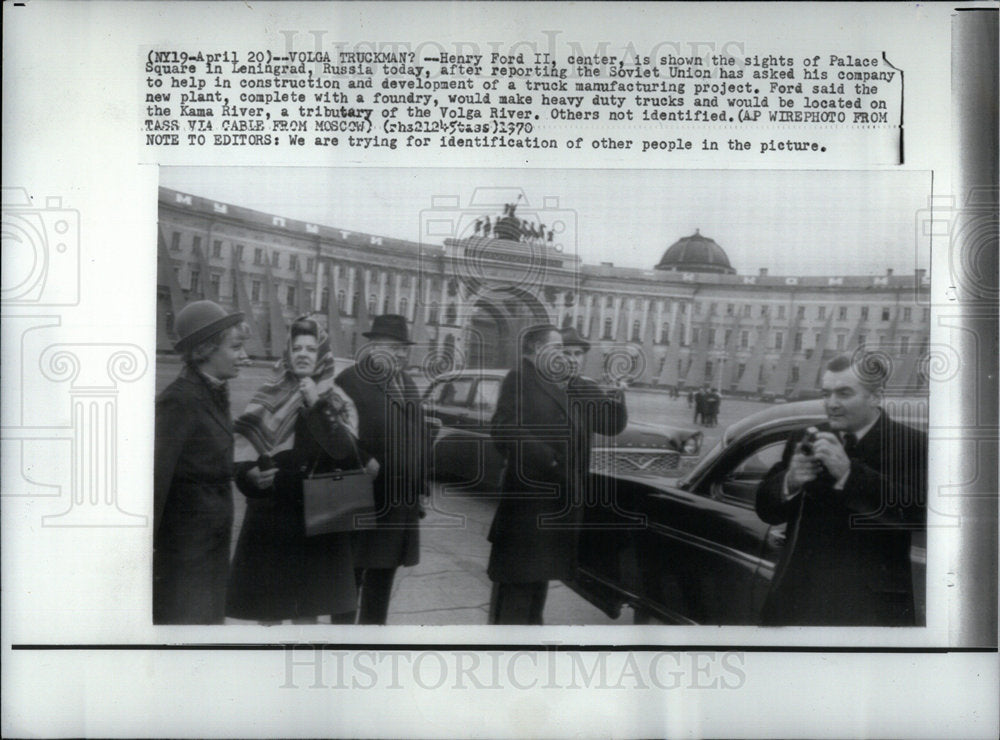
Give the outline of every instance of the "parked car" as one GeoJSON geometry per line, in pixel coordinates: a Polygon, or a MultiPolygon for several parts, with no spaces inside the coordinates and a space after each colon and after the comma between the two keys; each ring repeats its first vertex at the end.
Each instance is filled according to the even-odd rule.
{"type": "MultiPolygon", "coordinates": [[[[441,422],[434,446],[434,479],[456,483],[459,488],[481,488],[497,491],[503,462],[490,437],[490,422],[495,411],[501,383],[508,371],[500,369],[478,369],[447,373],[433,380],[424,395],[424,405],[429,416],[441,422]]],[[[623,432],[613,437],[594,435],[591,470],[608,475],[626,475],[642,477],[680,475],[685,461],[692,463],[701,450],[703,434],[695,429],[630,421],[623,432]]]]}
{"type": "MultiPolygon", "coordinates": [[[[604,486],[610,505],[588,509],[582,533],[576,580],[568,585],[615,619],[620,615],[623,604],[634,607],[637,622],[654,619],[667,623],[756,625],[785,539],[785,524],[772,526],[759,519],[755,512],[756,489],[770,468],[779,460],[791,431],[826,420],[821,400],[786,403],[755,413],[728,427],[719,443],[702,458],[690,473],[673,482],[621,475],[595,480],[595,485],[604,486]]],[[[913,533],[911,552],[917,614],[921,624],[925,613],[926,534],[913,533]]],[[[926,429],[927,399],[895,401],[888,404],[890,417],[926,429]]]]}

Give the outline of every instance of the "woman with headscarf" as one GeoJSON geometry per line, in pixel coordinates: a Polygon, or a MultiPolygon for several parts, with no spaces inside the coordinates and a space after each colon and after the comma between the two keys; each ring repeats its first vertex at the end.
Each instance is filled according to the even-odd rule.
{"type": "Polygon", "coordinates": [[[285,355],[276,365],[277,376],[258,390],[243,415],[236,420],[236,483],[247,498],[247,509],[231,569],[227,615],[269,623],[290,619],[299,623],[314,623],[320,615],[331,615],[332,623],[353,624],[357,600],[349,533],[334,533],[307,537],[304,530],[302,481],[314,473],[356,468],[369,457],[356,448],[357,416],[353,403],[333,386],[334,362],[326,330],[314,319],[305,315],[292,323],[285,355]]]}

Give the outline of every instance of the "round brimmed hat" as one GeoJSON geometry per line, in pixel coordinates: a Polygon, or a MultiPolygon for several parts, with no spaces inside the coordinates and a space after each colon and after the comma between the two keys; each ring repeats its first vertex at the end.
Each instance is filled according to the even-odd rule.
{"type": "Polygon", "coordinates": [[[201,300],[189,304],[183,307],[176,317],[174,323],[174,329],[178,337],[174,347],[179,351],[192,347],[212,337],[218,333],[242,322],[244,318],[243,312],[228,313],[220,306],[211,300],[201,300]]]}
{"type": "Polygon", "coordinates": [[[560,330],[563,346],[580,346],[585,352],[590,350],[590,343],[581,336],[574,327],[568,327],[560,330]]]}
{"type": "Polygon", "coordinates": [[[415,344],[409,338],[405,316],[394,314],[384,314],[374,318],[371,328],[368,332],[364,332],[363,336],[370,339],[377,338],[391,339],[408,344],[415,344]]]}

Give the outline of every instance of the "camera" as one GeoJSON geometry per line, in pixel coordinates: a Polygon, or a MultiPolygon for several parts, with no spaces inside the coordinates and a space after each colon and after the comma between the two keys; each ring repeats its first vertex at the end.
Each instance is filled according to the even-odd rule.
{"type": "Polygon", "coordinates": [[[801,453],[806,456],[813,456],[815,452],[814,445],[818,439],[817,435],[818,429],[814,427],[809,427],[804,438],[799,444],[798,448],[801,453]]]}
{"type": "Polygon", "coordinates": [[[2,188],[2,256],[4,265],[1,296],[4,305],[38,305],[67,306],[79,304],[80,296],[79,211],[63,208],[60,197],[46,197],[44,208],[34,207],[26,190],[22,188],[2,188]]]}
{"type": "MultiPolygon", "coordinates": [[[[559,273],[560,288],[570,279],[573,285],[564,285],[568,291],[578,294],[577,215],[574,210],[560,207],[558,197],[545,196],[540,207],[530,203],[522,188],[500,187],[477,187],[464,207],[458,195],[434,196],[431,207],[420,212],[420,244],[430,246],[445,243],[445,280],[456,280],[468,294],[486,297],[499,291],[498,300],[510,299],[511,291],[533,294],[540,301],[555,272],[559,273]]],[[[428,254],[427,276],[436,277],[439,262],[428,254]]]]}

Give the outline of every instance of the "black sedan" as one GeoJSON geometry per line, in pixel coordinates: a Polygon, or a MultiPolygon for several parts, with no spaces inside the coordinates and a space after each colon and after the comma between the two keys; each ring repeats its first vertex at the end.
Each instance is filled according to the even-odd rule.
{"type": "MultiPolygon", "coordinates": [[[[495,410],[501,384],[507,370],[479,369],[444,374],[436,378],[425,391],[423,400],[428,415],[440,423],[434,446],[434,476],[436,480],[451,482],[453,489],[475,488],[497,490],[503,461],[490,439],[490,421],[495,410]]],[[[641,477],[678,476],[700,453],[703,436],[700,430],[630,421],[625,430],[614,437],[594,435],[591,471],[615,476],[624,475],[641,477]]]]}
{"type": "MultiPolygon", "coordinates": [[[[638,621],[697,624],[756,624],[785,538],[785,525],[772,526],[759,519],[755,512],[755,491],[769,469],[779,460],[790,432],[826,420],[821,400],[785,404],[758,412],[730,426],[717,446],[710,450],[690,473],[673,483],[622,475],[596,478],[595,485],[604,489],[604,505],[588,508],[581,539],[577,579],[569,586],[615,619],[624,604],[632,606],[638,621]]],[[[925,535],[914,533],[911,551],[918,619],[924,619],[925,535]]],[[[926,426],[926,399],[890,404],[889,415],[914,426],[926,426]]]]}

